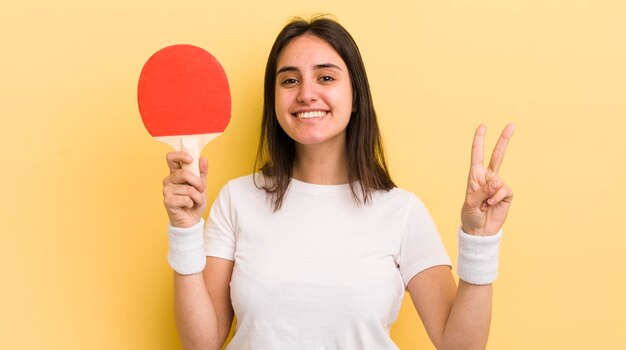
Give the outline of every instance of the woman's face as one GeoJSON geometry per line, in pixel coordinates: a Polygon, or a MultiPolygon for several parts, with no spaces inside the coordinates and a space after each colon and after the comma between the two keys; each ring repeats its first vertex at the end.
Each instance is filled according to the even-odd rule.
{"type": "Polygon", "coordinates": [[[321,144],[326,143],[330,144],[345,145],[345,134],[352,110],[352,91],[349,73],[345,63],[334,49],[324,40],[316,36],[305,34],[290,41],[282,50],[278,56],[275,95],[275,105],[278,122],[286,133],[297,142],[304,145],[321,144]]]}

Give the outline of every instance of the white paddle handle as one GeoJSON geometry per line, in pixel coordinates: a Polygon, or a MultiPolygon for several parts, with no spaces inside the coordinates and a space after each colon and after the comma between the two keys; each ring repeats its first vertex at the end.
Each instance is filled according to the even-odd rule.
{"type": "Polygon", "coordinates": [[[186,135],[180,137],[180,150],[187,152],[193,159],[191,163],[183,163],[181,168],[192,171],[196,176],[200,176],[199,167],[199,160],[200,152],[199,148],[198,135],[186,135]]]}

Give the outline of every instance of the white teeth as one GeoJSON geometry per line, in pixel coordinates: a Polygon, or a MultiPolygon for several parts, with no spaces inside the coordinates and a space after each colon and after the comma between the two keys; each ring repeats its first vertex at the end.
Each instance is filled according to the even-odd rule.
{"type": "Polygon", "coordinates": [[[325,116],[328,113],[324,111],[312,111],[310,112],[305,112],[297,113],[296,116],[297,118],[304,119],[317,118],[325,116]]]}

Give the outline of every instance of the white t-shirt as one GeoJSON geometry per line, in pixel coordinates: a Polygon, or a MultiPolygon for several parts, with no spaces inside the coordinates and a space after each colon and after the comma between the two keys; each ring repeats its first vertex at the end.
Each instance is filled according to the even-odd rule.
{"type": "Polygon", "coordinates": [[[235,261],[231,282],[231,300],[237,320],[235,334],[227,350],[255,349],[343,349],[398,349],[389,336],[390,328],[397,318],[406,286],[412,277],[422,270],[439,265],[451,265],[431,216],[418,198],[409,192],[396,188],[389,191],[376,191],[371,204],[359,205],[354,201],[349,185],[315,185],[292,179],[281,209],[275,213],[265,190],[255,188],[251,174],[231,181],[223,187],[212,206],[205,230],[205,250],[207,255],[235,261]]]}

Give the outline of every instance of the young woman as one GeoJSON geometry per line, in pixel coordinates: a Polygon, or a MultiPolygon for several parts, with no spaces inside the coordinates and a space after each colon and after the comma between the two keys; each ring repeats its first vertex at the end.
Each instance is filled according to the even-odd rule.
{"type": "Polygon", "coordinates": [[[208,165],[203,157],[200,162],[200,178],[181,168],[181,163],[191,162],[189,155],[178,151],[166,155],[170,173],[164,180],[164,201],[170,221],[168,259],[175,272],[175,315],[184,349],[220,349],[229,333],[234,313],[237,317],[235,334],[227,349],[398,349],[389,336],[390,326],[395,322],[406,289],[434,345],[439,349],[484,349],[489,331],[493,283],[496,276],[500,233],[512,199],[512,192],[497,174],[514,127],[507,126],[498,140],[488,168],[483,166],[484,125],[477,129],[472,147],[470,171],[459,231],[459,286],[454,282],[448,257],[428,211],[415,195],[396,187],[388,174],[366,73],[356,44],[346,30],[337,23],[322,17],[310,21],[296,20],[286,26],[278,36],[269,55],[265,78],[265,100],[258,160],[260,172],[230,181],[217,195],[205,228],[202,216],[207,206],[205,190],[208,165]]]}

